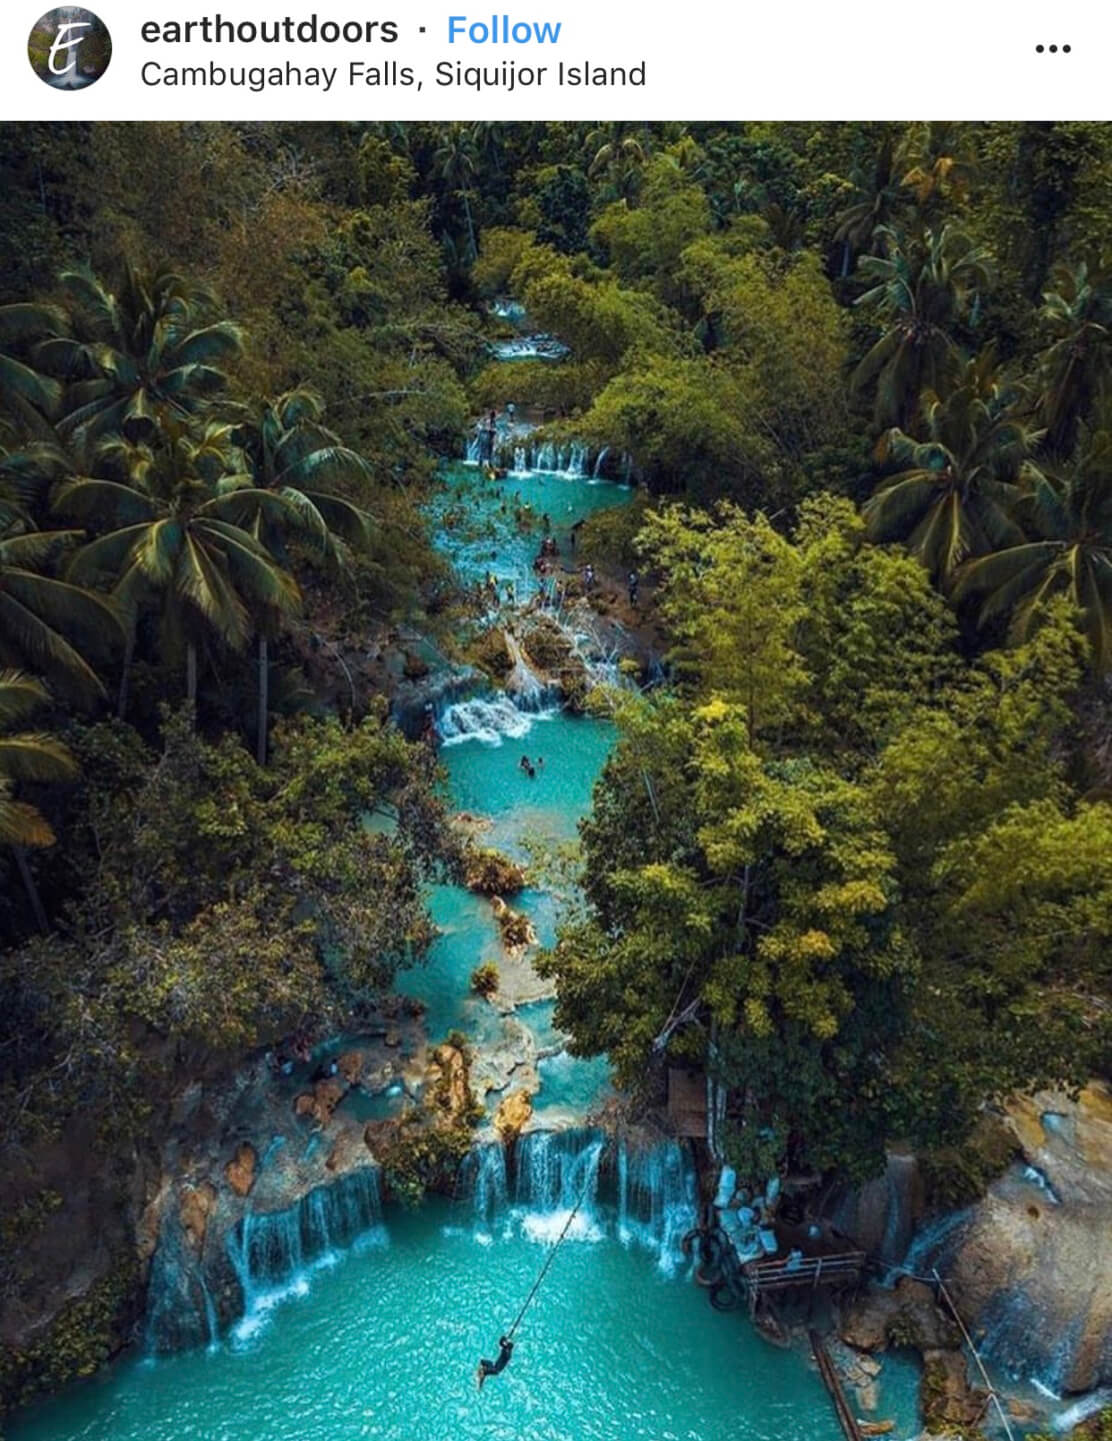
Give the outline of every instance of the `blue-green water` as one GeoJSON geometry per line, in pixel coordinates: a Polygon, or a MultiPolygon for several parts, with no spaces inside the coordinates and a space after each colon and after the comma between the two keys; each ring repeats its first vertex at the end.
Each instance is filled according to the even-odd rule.
{"type": "Polygon", "coordinates": [[[490,574],[499,582],[499,596],[504,599],[508,585],[519,602],[535,594],[539,584],[532,566],[544,535],[543,518],[547,516],[560,553],[555,575],[562,569],[576,569],[576,555],[571,543],[571,526],[596,512],[628,503],[633,495],[628,487],[606,480],[574,479],[554,473],[534,472],[488,480],[479,469],[458,463],[444,469],[444,488],[428,508],[441,536],[441,548],[467,583],[483,583],[490,574]]]}
{"type": "MultiPolygon", "coordinates": [[[[132,1358],[19,1418],[9,1432],[14,1441],[349,1441],[518,1441],[838,1441],[840,1433],[820,1382],[804,1355],[771,1347],[740,1315],[715,1313],[676,1253],[675,1239],[693,1220],[691,1188],[642,1186],[656,1228],[645,1238],[622,1208],[593,1203],[580,1214],[520,1332],[513,1364],[478,1395],[473,1382],[477,1357],[495,1354],[498,1336],[527,1293],[580,1185],[565,1178],[546,1197],[545,1137],[530,1137],[537,1182],[521,1205],[509,1199],[504,1171],[482,1180],[494,1150],[478,1153],[479,1180],[462,1181],[457,1202],[431,1201],[415,1214],[395,1208],[346,1251],[331,1247],[311,1266],[268,1290],[251,1287],[249,1314],[213,1347],[155,1361],[132,1358]]],[[[514,734],[461,741],[442,750],[454,805],[491,818],[485,841],[521,858],[571,840],[613,736],[602,721],[526,715],[514,734]],[[545,760],[532,782],[518,768],[522,752],[545,760]]],[[[500,944],[488,901],[447,886],[430,896],[441,934],[428,965],[406,974],[403,988],[428,1000],[431,1034],[459,1026],[482,1038],[503,1024],[494,1007],[467,994],[469,972],[500,944]]],[[[606,1062],[575,1061],[560,1053],[541,1061],[539,1105],[586,1109],[606,1087],[606,1062]]],[[[628,497],[620,488],[554,479],[536,482],[534,503],[565,519],[628,497]]],[[[915,1370],[895,1359],[886,1362],[877,1415],[897,1419],[896,1441],[916,1434],[915,1370]]],[[[504,568],[527,586],[537,537],[509,536],[496,502],[504,568]]],[[[533,889],[514,901],[531,915],[542,941],[551,941],[560,898],[551,890],[533,889]]],[[[559,1045],[549,1000],[518,1011],[545,1051],[559,1045]]],[[[367,1115],[389,1114],[401,1096],[366,1100],[367,1115]]],[[[471,540],[454,548],[445,546],[466,566],[478,564],[471,540]]]]}
{"type": "MultiPolygon", "coordinates": [[[[716,1314],[689,1279],[662,1271],[650,1253],[589,1227],[563,1246],[520,1333],[512,1365],[477,1394],[473,1378],[478,1356],[494,1354],[501,1329],[531,1285],[546,1248],[518,1223],[494,1239],[471,1228],[448,1203],[434,1202],[418,1212],[391,1215],[388,1245],[354,1250],[317,1269],[302,1287],[217,1348],[156,1362],[131,1361],[23,1418],[12,1432],[13,1441],[350,1441],[674,1441],[837,1441],[840,1433],[818,1378],[799,1354],[770,1347],[739,1314],[716,1314]]],[[[896,1441],[915,1435],[911,1368],[898,1366],[882,1382],[879,1415],[899,1418],[896,1441]]]]}

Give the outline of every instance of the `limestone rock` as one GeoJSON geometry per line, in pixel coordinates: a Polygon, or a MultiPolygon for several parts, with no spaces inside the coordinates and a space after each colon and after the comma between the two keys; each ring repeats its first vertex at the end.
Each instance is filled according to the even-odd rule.
{"type": "Polygon", "coordinates": [[[985,1337],[987,1358],[1008,1371],[1034,1377],[1058,1393],[1087,1391],[1112,1381],[1112,1092],[1095,1081],[1075,1100],[1049,1090],[1012,1103],[1008,1116],[1025,1156],[994,1184],[957,1229],[942,1237],[928,1259],[948,1277],[948,1286],[974,1339],[985,1337]]]}
{"type": "Polygon", "coordinates": [[[493,1127],[503,1142],[515,1138],[528,1123],[532,1116],[533,1106],[531,1096],[524,1090],[511,1091],[500,1103],[493,1119],[493,1127]]]}
{"type": "Polygon", "coordinates": [[[294,1110],[296,1115],[310,1117],[323,1127],[329,1124],[337,1106],[345,1093],[345,1087],[333,1077],[315,1082],[312,1091],[299,1094],[294,1100],[294,1110]]]}
{"type": "Polygon", "coordinates": [[[452,1118],[463,1117],[472,1105],[472,1099],[466,1058],[461,1050],[449,1043],[437,1047],[426,1073],[426,1094],[431,1096],[436,1104],[452,1118]]]}
{"type": "Polygon", "coordinates": [[[969,1384],[965,1354],[960,1350],[925,1350],[923,1357],[924,1367],[921,1388],[921,1401],[924,1419],[928,1429],[964,1428],[976,1426],[983,1415],[989,1398],[986,1392],[969,1384]]]}
{"type": "Polygon", "coordinates": [[[947,1349],[960,1345],[960,1332],[937,1306],[931,1287],[905,1276],[892,1291],[874,1287],[857,1299],[843,1316],[839,1331],[842,1340],[859,1351],[874,1352],[884,1350],[888,1345],[916,1347],[921,1350],[947,1349]]]}
{"type": "Polygon", "coordinates": [[[365,1059],[363,1052],[357,1050],[342,1053],[338,1059],[338,1073],[349,1086],[358,1084],[363,1074],[365,1059]]]}
{"type": "MultiPolygon", "coordinates": [[[[209,1217],[217,1199],[216,1189],[207,1180],[196,1186],[185,1186],[182,1190],[180,1200],[180,1213],[183,1230],[187,1241],[195,1253],[200,1254],[203,1248],[209,1217]]],[[[240,1191],[236,1182],[229,1177],[229,1182],[239,1195],[246,1195],[247,1191],[240,1191]]],[[[234,1161],[229,1163],[229,1168],[235,1165],[234,1161]]],[[[251,1177],[253,1182],[253,1161],[251,1177]]]]}
{"type": "Polygon", "coordinates": [[[247,1142],[243,1142],[237,1148],[233,1157],[224,1167],[224,1173],[229,1185],[238,1196],[245,1197],[250,1193],[255,1181],[258,1158],[254,1146],[247,1142]]]}

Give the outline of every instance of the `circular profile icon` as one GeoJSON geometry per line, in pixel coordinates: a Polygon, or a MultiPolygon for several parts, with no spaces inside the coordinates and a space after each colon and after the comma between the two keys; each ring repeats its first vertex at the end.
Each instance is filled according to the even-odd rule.
{"type": "Polygon", "coordinates": [[[58,90],[79,90],[94,84],[107,70],[112,54],[111,39],[107,28],[95,13],[77,6],[62,6],[51,10],[40,17],[31,30],[28,42],[28,53],[31,66],[43,82],[58,90]]]}

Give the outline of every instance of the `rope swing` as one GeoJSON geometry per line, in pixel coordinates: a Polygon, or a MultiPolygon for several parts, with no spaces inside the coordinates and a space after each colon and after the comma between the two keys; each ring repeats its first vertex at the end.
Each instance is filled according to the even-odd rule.
{"type": "Polygon", "coordinates": [[[498,1359],[494,1362],[479,1361],[478,1376],[480,1391],[487,1376],[499,1374],[509,1362],[512,1352],[515,1334],[541,1286],[561,1246],[564,1242],[575,1219],[586,1199],[604,1152],[600,1151],[596,1166],[589,1172],[579,1196],[569,1213],[557,1238],[542,1265],[533,1284],[510,1327],[500,1338],[498,1359]]]}

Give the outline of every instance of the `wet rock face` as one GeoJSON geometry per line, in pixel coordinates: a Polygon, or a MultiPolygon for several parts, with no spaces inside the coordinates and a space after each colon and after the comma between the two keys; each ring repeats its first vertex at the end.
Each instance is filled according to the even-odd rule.
{"type": "Polygon", "coordinates": [[[1112,1096],[1104,1085],[1092,1084],[1075,1103],[1059,1093],[1042,1092],[1011,1107],[1009,1120],[1023,1149],[1023,1158],[991,1186],[987,1196],[925,1262],[937,1265],[980,1348],[994,1362],[1014,1374],[1036,1378],[1058,1393],[1086,1391],[1112,1380],[1112,1096]]]}
{"type": "Polygon", "coordinates": [[[846,1193],[837,1204],[832,1216],[833,1225],[870,1254],[889,1264],[895,1264],[903,1258],[924,1208],[923,1184],[916,1158],[909,1153],[890,1152],[884,1174],[846,1193]]]}
{"type": "Polygon", "coordinates": [[[247,1141],[237,1147],[235,1154],[225,1167],[225,1176],[231,1189],[240,1197],[246,1197],[253,1188],[258,1157],[254,1147],[247,1141]]]}

